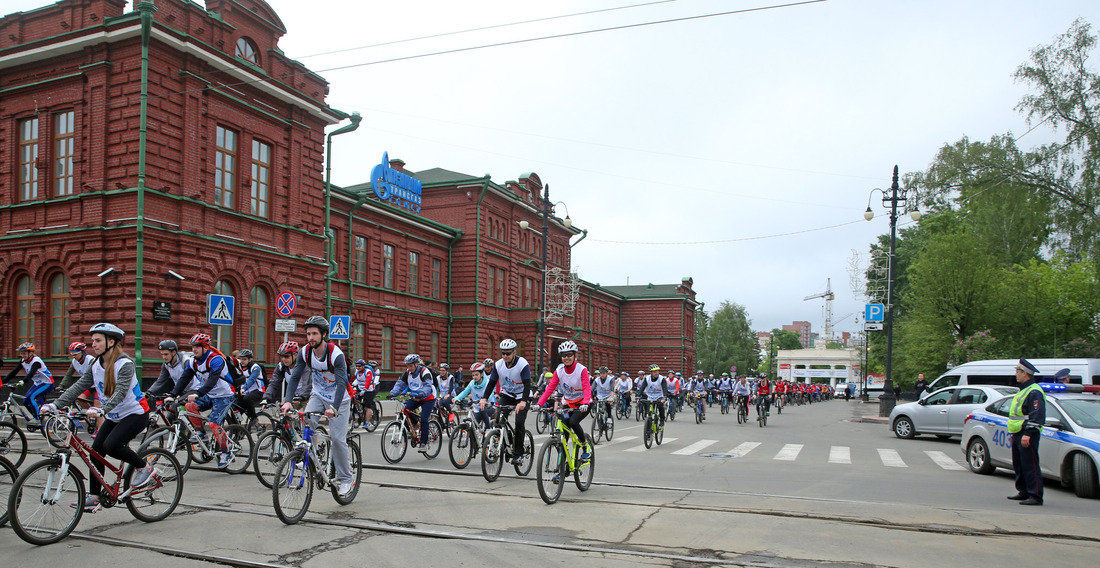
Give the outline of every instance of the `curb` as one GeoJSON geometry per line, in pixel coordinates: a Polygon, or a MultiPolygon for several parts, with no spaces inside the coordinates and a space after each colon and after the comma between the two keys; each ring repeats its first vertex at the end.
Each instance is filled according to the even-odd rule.
{"type": "Polygon", "coordinates": [[[852,422],[868,423],[883,424],[889,424],[889,417],[873,416],[856,416],[851,419],[852,422]]]}

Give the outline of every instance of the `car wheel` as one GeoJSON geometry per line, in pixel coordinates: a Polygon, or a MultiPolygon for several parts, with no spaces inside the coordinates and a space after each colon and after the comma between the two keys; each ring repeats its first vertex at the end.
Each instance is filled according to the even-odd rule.
{"type": "Polygon", "coordinates": [[[1076,496],[1084,498],[1097,498],[1100,494],[1100,488],[1098,484],[1097,470],[1095,465],[1088,455],[1082,453],[1078,453],[1074,455],[1073,463],[1074,477],[1074,489],[1076,496]]]}
{"type": "Polygon", "coordinates": [[[913,424],[910,418],[905,416],[901,416],[894,422],[893,431],[898,438],[907,439],[912,439],[916,434],[913,424]]]}
{"type": "Polygon", "coordinates": [[[975,473],[986,475],[991,474],[995,469],[990,458],[988,446],[983,439],[976,437],[969,442],[966,455],[969,468],[975,473]]]}

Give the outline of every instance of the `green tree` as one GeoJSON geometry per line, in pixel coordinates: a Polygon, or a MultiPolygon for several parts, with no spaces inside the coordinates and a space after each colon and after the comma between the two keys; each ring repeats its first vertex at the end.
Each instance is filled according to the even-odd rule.
{"type": "Polygon", "coordinates": [[[751,322],[744,307],[734,302],[723,301],[711,316],[697,317],[697,357],[699,361],[699,369],[717,374],[723,372],[728,372],[731,366],[736,366],[739,373],[752,373],[759,364],[756,333],[751,329],[751,322]],[[703,328],[700,333],[700,320],[705,320],[702,324],[703,328]]]}
{"type": "Polygon", "coordinates": [[[778,349],[787,350],[802,349],[802,345],[800,339],[800,334],[796,332],[787,330],[773,329],[771,335],[778,349]]]}

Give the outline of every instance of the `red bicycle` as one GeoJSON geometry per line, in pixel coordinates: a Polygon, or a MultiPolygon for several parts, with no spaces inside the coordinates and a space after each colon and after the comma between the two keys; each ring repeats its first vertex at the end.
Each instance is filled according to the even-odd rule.
{"type": "Polygon", "coordinates": [[[135,469],[127,464],[116,466],[110,463],[70,430],[59,430],[46,439],[59,450],[25,470],[16,480],[11,490],[7,506],[8,516],[14,530],[26,542],[37,545],[51,544],[60,541],[73,531],[83,515],[86,491],[84,473],[75,466],[73,456],[78,457],[101,484],[100,505],[106,509],[123,502],[136,519],[147,522],[159,521],[171,514],[181,499],[183,490],[183,471],[174,456],[166,450],[150,447],[138,453],[155,469],[149,481],[140,488],[132,487],[130,482],[135,469]],[[93,465],[93,458],[115,474],[115,483],[109,484],[93,465]]]}

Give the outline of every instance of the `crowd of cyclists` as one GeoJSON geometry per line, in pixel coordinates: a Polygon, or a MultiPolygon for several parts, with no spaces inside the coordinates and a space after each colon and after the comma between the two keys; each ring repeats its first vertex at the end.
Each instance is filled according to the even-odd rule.
{"type": "MultiPolygon", "coordinates": [[[[4,376],[0,386],[11,385],[21,372],[32,384],[22,401],[34,419],[76,404],[96,426],[91,449],[132,465],[134,486],[147,483],[152,469],[128,446],[146,428],[155,405],[183,409],[200,437],[209,431],[219,467],[224,468],[233,457],[223,425],[231,407],[254,421],[263,406],[277,407],[280,414],[302,412],[301,416],[326,417],[331,449],[334,497],[353,499],[356,481],[347,440],[352,429],[372,422],[381,377],[377,362],[357,359],[352,367],[342,349],[328,338],[329,321],[315,315],[304,322],[306,342],[285,341],[277,348],[278,361],[269,375],[249,348],[224,355],[204,332],[191,335],[185,350],[169,338],[157,345],[163,362],[158,378],[145,392],[134,378],[134,362],[123,350],[125,332],[108,322],[90,328],[91,345],[74,341],[69,347],[71,362],[61,383],[60,396],[51,404],[44,399],[54,388],[55,378],[30,342],[18,345],[19,364],[4,376]],[[361,412],[351,413],[353,402],[361,412]]],[[[833,396],[828,385],[773,381],[764,373],[754,377],[696,373],[691,377],[653,365],[632,377],[625,370],[615,374],[602,365],[593,375],[577,358],[579,349],[573,341],[563,341],[556,350],[561,362],[552,370],[533,371],[531,364],[517,353],[517,342],[505,338],[499,345],[499,358],[476,362],[452,374],[448,364],[428,361],[411,352],[403,360],[404,369],[387,396],[400,402],[419,423],[412,433],[412,445],[422,452],[428,451],[432,415],[455,418],[455,403],[471,409],[477,428],[488,429],[496,408],[513,411],[514,437],[507,460],[519,470],[534,452],[524,446],[529,412],[556,408],[564,427],[572,431],[580,445],[576,458],[579,465],[593,459],[592,438],[585,435],[584,420],[601,404],[600,417],[630,416],[634,404],[636,416],[651,415],[662,431],[666,420],[687,408],[702,424],[709,408],[718,403],[724,413],[735,407],[747,415],[751,404],[762,417],[793,403],[811,403],[833,396]]],[[[86,512],[100,510],[99,490],[93,477],[83,507],[86,512]]],[[[40,425],[32,419],[29,429],[40,425]]]]}

